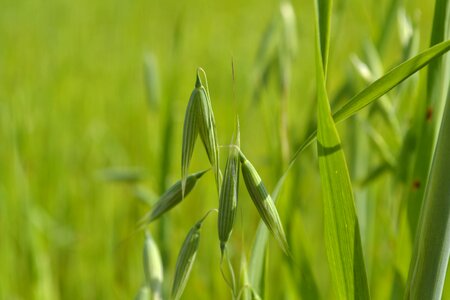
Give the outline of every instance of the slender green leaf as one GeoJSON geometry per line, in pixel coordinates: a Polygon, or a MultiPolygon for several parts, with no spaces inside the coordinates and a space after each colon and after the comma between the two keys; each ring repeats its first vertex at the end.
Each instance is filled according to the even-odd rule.
{"type": "Polygon", "coordinates": [[[336,127],[332,117],[325,86],[324,72],[320,47],[319,25],[317,19],[316,44],[316,68],[318,99],[318,133],[317,140],[320,174],[322,185],[324,207],[325,237],[327,254],[334,288],[339,299],[369,299],[369,294],[358,222],[355,210],[352,188],[344,154],[336,127]]]}
{"type": "MultiPolygon", "coordinates": [[[[450,50],[450,40],[438,44],[428,49],[399,65],[371,84],[352,98],[340,109],[333,114],[334,121],[337,123],[344,121],[355,114],[363,108],[385,94],[405,80],[413,74],[428,64],[434,59],[441,56],[450,50]]],[[[293,157],[287,171],[289,170],[301,152],[309,146],[315,140],[317,131],[313,131],[307,138],[298,148],[293,157]]]]}
{"type": "Polygon", "coordinates": [[[429,63],[433,59],[442,55],[450,49],[450,40],[438,44],[426,50],[414,57],[396,67],[374,82],[362,91],[349,100],[343,107],[333,114],[334,119],[336,123],[340,122],[355,114],[357,112],[395,87],[417,71],[419,70],[429,63]]]}
{"type": "Polygon", "coordinates": [[[317,0],[316,3],[318,8],[318,12],[320,40],[321,51],[323,66],[324,73],[326,78],[327,71],[330,36],[330,26],[332,10],[332,0],[317,0]]]}

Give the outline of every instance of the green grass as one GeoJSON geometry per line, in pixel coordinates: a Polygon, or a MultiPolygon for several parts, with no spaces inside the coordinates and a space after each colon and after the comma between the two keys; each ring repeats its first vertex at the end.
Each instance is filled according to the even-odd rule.
{"type": "MultiPolygon", "coordinates": [[[[274,190],[287,165],[286,152],[292,156],[317,127],[314,16],[314,1],[293,2],[297,23],[298,50],[285,68],[272,67],[259,95],[259,101],[254,101],[258,51],[263,34],[278,12],[279,1],[191,1],[182,4],[178,1],[72,1],[0,0],[0,270],[0,299],[129,299],[134,297],[145,282],[142,255],[145,234],[137,224],[164,191],[180,178],[183,118],[198,66],[206,70],[220,146],[227,144],[232,137],[236,112],[240,119],[241,147],[260,175],[269,192],[274,190]],[[153,56],[155,83],[160,89],[153,96],[147,89],[144,64],[149,53],[153,56]],[[279,69],[291,78],[280,92],[279,69]],[[230,60],[234,60],[235,80],[232,75],[230,60]]],[[[448,97],[448,53],[444,63],[435,62],[428,72],[424,69],[387,93],[381,101],[365,94],[355,100],[375,100],[369,107],[354,107],[334,115],[354,194],[355,206],[360,226],[362,251],[371,299],[401,299],[405,290],[420,295],[408,279],[411,259],[421,255],[420,242],[415,250],[413,219],[421,215],[420,203],[409,204],[410,199],[427,199],[440,192],[448,196],[448,192],[431,187],[427,194],[426,178],[416,184],[416,173],[423,177],[432,168],[431,159],[435,143],[448,148],[444,142],[437,143],[439,118],[430,130],[422,115],[427,112],[426,95],[440,95],[440,111],[448,97]]],[[[264,299],[331,299],[335,296],[324,236],[324,204],[317,152],[313,145],[301,151],[279,190],[271,194],[276,203],[294,263],[285,256],[272,237],[254,238],[260,219],[241,179],[239,205],[227,250],[236,275],[248,273],[248,281],[264,299]],[[249,270],[239,271],[244,255],[249,270]]],[[[319,22],[330,26],[329,53],[322,55],[326,66],[326,93],[333,113],[369,85],[353,67],[350,58],[354,52],[377,77],[434,44],[449,38],[441,29],[449,21],[433,17],[434,3],[427,1],[335,1],[331,10],[331,21],[323,19],[319,22]],[[398,35],[396,7],[402,7],[411,20],[415,40],[409,46],[401,43],[398,35]]],[[[163,296],[169,296],[179,249],[190,228],[211,208],[219,207],[214,172],[207,172],[184,201],[148,227],[161,252],[164,268],[163,296]]],[[[197,256],[182,299],[229,299],[231,295],[220,271],[220,249],[217,234],[217,216],[213,214],[204,221],[197,256]]],[[[423,217],[422,231],[442,232],[448,214],[430,201],[423,217]],[[442,223],[429,221],[439,217],[442,223]]],[[[211,164],[201,148],[192,157],[189,173],[207,169],[211,164]]],[[[417,267],[421,274],[435,274],[442,283],[447,263],[438,263],[440,272],[436,275],[435,260],[417,267]]],[[[436,243],[432,245],[439,255],[448,256],[448,245],[436,243]]],[[[450,299],[449,284],[443,286],[443,299],[450,299]]],[[[227,152],[222,147],[220,158],[223,171],[227,152]]],[[[416,287],[430,289],[430,283],[423,279],[416,287]]],[[[439,184],[442,175],[432,175],[433,180],[439,184]]],[[[449,1],[438,1],[445,7],[449,1]]]]}

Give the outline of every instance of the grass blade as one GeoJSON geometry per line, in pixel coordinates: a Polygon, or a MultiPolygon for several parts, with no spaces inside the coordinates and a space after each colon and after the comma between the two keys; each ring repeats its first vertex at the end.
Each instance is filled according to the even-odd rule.
{"type": "Polygon", "coordinates": [[[414,253],[411,263],[408,282],[405,299],[441,299],[450,251],[450,186],[448,180],[448,171],[450,167],[450,100],[447,100],[446,109],[438,140],[430,175],[425,194],[424,205],[422,209],[419,224],[414,253]]]}
{"type": "MultiPolygon", "coordinates": [[[[327,254],[336,295],[340,299],[369,299],[369,294],[358,222],[355,210],[353,195],[349,174],[339,136],[332,117],[325,86],[324,71],[320,45],[319,24],[317,18],[316,41],[316,68],[318,99],[318,136],[317,140],[319,160],[320,175],[322,184],[324,206],[325,238],[327,254]]],[[[316,19],[318,16],[318,11],[316,11],[316,19]]]]}
{"type": "Polygon", "coordinates": [[[435,58],[440,56],[447,52],[450,48],[450,40],[438,44],[426,50],[396,67],[374,82],[362,91],[349,100],[343,107],[333,114],[334,119],[336,123],[340,122],[348,118],[375,100],[382,96],[402,82],[410,76],[431,62],[435,58]]]}
{"type": "MultiPolygon", "coordinates": [[[[431,163],[433,154],[436,144],[438,133],[449,85],[450,60],[448,57],[434,60],[428,67],[426,97],[423,101],[423,105],[418,109],[415,118],[415,122],[418,128],[417,137],[421,142],[417,144],[417,150],[413,164],[414,166],[411,181],[417,182],[424,187],[430,171],[431,163]]],[[[436,0],[431,40],[432,45],[450,38],[449,22],[450,14],[450,3],[446,0],[436,0]]],[[[413,237],[415,235],[425,190],[424,188],[418,188],[414,189],[410,189],[407,201],[408,207],[408,219],[411,233],[413,237]]]]}
{"type": "Polygon", "coordinates": [[[332,8],[332,0],[322,0],[320,1],[316,1],[318,8],[318,16],[319,24],[318,22],[320,37],[320,41],[322,60],[323,67],[323,71],[326,78],[327,71],[330,36],[330,27],[332,8]]]}
{"type": "MultiPolygon", "coordinates": [[[[337,123],[344,121],[355,114],[360,110],[388,92],[395,87],[419,70],[428,64],[434,59],[441,56],[450,50],[450,40],[438,44],[428,49],[399,65],[371,84],[352,98],[341,108],[333,114],[334,121],[337,123]]],[[[290,165],[287,170],[288,171],[293,163],[294,163],[302,151],[312,144],[316,137],[317,131],[313,131],[307,138],[298,148],[292,158],[290,165]]]]}

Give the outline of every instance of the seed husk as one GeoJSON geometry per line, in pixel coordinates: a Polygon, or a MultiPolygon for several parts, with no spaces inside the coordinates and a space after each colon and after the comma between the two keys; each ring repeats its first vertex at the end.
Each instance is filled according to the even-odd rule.
{"type": "Polygon", "coordinates": [[[261,218],[284,252],[289,255],[288,245],[281,221],[273,201],[256,170],[247,158],[240,151],[240,157],[242,173],[246,187],[261,218]]]}
{"type": "Polygon", "coordinates": [[[198,126],[198,113],[199,107],[203,93],[197,80],[194,90],[191,94],[185,114],[183,130],[182,149],[181,185],[182,189],[182,197],[183,199],[185,194],[186,188],[186,183],[188,171],[199,129],[198,126]]]}
{"type": "Polygon", "coordinates": [[[236,134],[236,138],[234,141],[234,147],[230,148],[225,171],[224,177],[220,191],[219,201],[218,224],[218,228],[221,253],[223,254],[226,244],[230,238],[234,223],[237,209],[238,201],[239,175],[239,168],[240,164],[239,159],[239,149],[240,143],[239,122],[237,119],[236,134]]]}
{"type": "Polygon", "coordinates": [[[182,246],[177,259],[175,275],[171,295],[171,299],[178,300],[181,296],[185,288],[196,257],[197,251],[199,246],[200,232],[202,221],[198,221],[191,229],[185,239],[182,246]]]}
{"type": "Polygon", "coordinates": [[[143,257],[144,273],[145,275],[146,283],[149,289],[153,300],[159,300],[163,299],[162,296],[163,269],[161,258],[158,248],[155,242],[152,238],[150,233],[147,230],[144,244],[143,257]]]}
{"type": "MultiPolygon", "coordinates": [[[[202,85],[198,72],[197,75],[197,81],[196,86],[199,86],[199,104],[197,108],[198,126],[199,134],[203,144],[208,157],[208,159],[214,171],[218,193],[219,193],[220,189],[221,181],[221,177],[219,167],[219,156],[217,132],[216,128],[214,115],[211,102],[210,96],[208,90],[202,85]]],[[[206,75],[203,70],[199,67],[199,71],[201,71],[206,75]]]]}
{"type": "MultiPolygon", "coordinates": [[[[178,204],[183,200],[182,185],[182,181],[180,180],[170,187],[159,199],[155,204],[152,209],[146,217],[144,217],[143,222],[147,222],[149,223],[155,220],[178,204]]],[[[208,170],[204,170],[187,176],[186,180],[184,196],[189,194],[196,184],[197,180],[203,176],[208,170]]]]}
{"type": "Polygon", "coordinates": [[[204,73],[206,80],[206,75],[200,67],[197,72],[195,87],[191,95],[186,111],[183,130],[182,153],[181,179],[182,193],[182,197],[184,197],[186,186],[186,179],[196,140],[199,134],[209,161],[214,171],[217,189],[219,194],[221,182],[221,175],[219,167],[219,160],[218,141],[214,115],[208,90],[203,86],[199,76],[200,71],[204,73]]]}

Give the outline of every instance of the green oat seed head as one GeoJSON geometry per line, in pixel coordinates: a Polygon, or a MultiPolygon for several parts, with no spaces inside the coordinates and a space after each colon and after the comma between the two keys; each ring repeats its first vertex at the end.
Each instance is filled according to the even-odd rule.
{"type": "Polygon", "coordinates": [[[234,223],[237,210],[238,201],[239,179],[239,154],[240,138],[239,121],[237,117],[236,122],[236,128],[235,130],[236,138],[232,138],[233,147],[230,148],[225,170],[224,177],[220,191],[219,202],[218,225],[219,238],[220,242],[221,254],[223,255],[226,245],[230,237],[234,223]]]}
{"type": "Polygon", "coordinates": [[[196,86],[199,90],[199,104],[197,108],[197,121],[199,133],[210,163],[214,171],[217,189],[219,195],[221,181],[221,177],[219,167],[219,151],[217,133],[214,116],[207,81],[206,74],[202,68],[198,68],[196,86]],[[206,89],[202,84],[199,73],[203,73],[205,79],[206,89]]]}
{"type": "Polygon", "coordinates": [[[285,233],[279,216],[274,203],[258,173],[248,159],[247,159],[241,151],[239,154],[241,163],[242,173],[247,190],[249,193],[259,214],[269,230],[285,253],[285,254],[290,255],[285,233]]]}
{"type": "Polygon", "coordinates": [[[182,152],[181,177],[182,197],[184,197],[186,188],[186,179],[190,163],[193,153],[197,137],[199,134],[203,144],[210,163],[214,171],[218,193],[219,191],[221,177],[219,167],[219,158],[217,132],[211,103],[208,88],[203,86],[199,74],[201,71],[204,75],[206,84],[207,85],[206,73],[200,67],[197,72],[195,87],[192,93],[186,110],[183,129],[182,152]]]}
{"type": "Polygon", "coordinates": [[[201,178],[210,169],[202,171],[190,175],[186,177],[185,183],[185,189],[183,197],[182,185],[182,181],[180,180],[170,187],[159,199],[155,204],[150,212],[143,218],[142,223],[149,223],[157,219],[162,215],[171,209],[183,200],[185,196],[189,194],[192,190],[196,184],[197,180],[201,178]]]}
{"type": "Polygon", "coordinates": [[[193,152],[198,134],[198,124],[197,120],[198,108],[200,104],[202,95],[202,91],[200,89],[198,76],[197,79],[194,90],[191,94],[186,111],[184,121],[182,142],[181,177],[182,198],[184,198],[185,193],[186,189],[186,183],[188,171],[193,152]]]}
{"type": "Polygon", "coordinates": [[[188,279],[194,263],[199,246],[200,234],[201,227],[203,222],[210,212],[210,210],[204,217],[193,226],[187,235],[183,243],[177,259],[174,279],[171,294],[171,299],[176,300],[180,299],[186,286],[188,279]]]}

